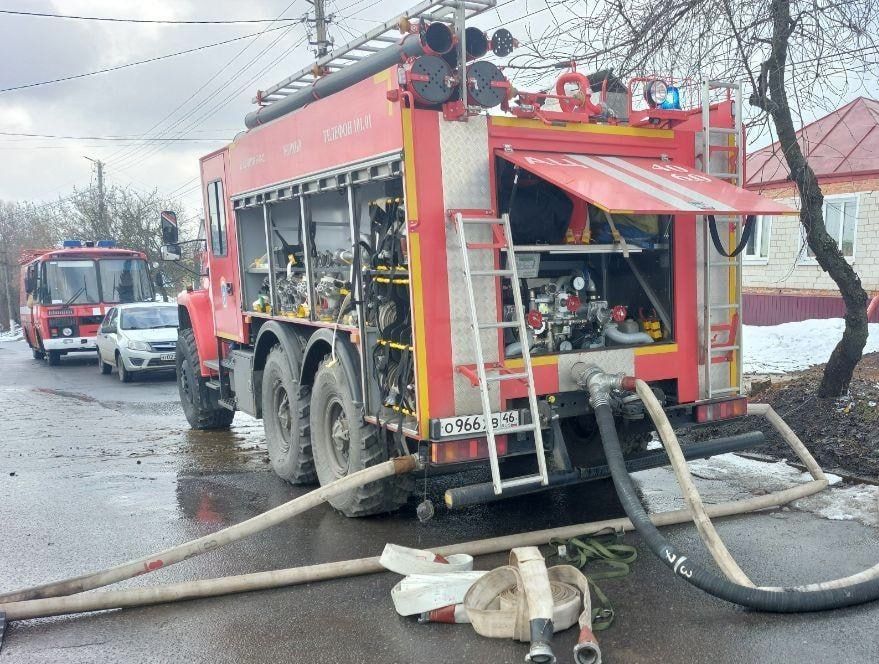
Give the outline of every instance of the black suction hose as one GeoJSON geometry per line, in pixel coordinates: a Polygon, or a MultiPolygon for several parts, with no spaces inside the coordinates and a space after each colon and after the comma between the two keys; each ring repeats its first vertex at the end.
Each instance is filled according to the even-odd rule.
{"type": "Polygon", "coordinates": [[[615,420],[609,405],[605,403],[595,404],[594,410],[608,466],[611,473],[617,494],[627,515],[652,552],[679,576],[689,583],[714,596],[746,607],[769,612],[789,613],[819,611],[853,606],[879,599],[879,578],[839,588],[806,591],[786,590],[773,591],[740,586],[714,574],[690,559],[667,541],[650,520],[640,501],[633,482],[626,468],[616,429],[615,420]]]}

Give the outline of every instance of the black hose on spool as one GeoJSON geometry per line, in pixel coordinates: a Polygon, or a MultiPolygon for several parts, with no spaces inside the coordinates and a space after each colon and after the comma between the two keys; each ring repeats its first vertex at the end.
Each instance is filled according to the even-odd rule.
{"type": "Polygon", "coordinates": [[[620,502],[636,530],[644,539],[651,551],[685,581],[716,597],[746,607],[769,612],[790,613],[820,611],[848,607],[879,599],[879,578],[839,588],[803,591],[789,589],[776,591],[741,586],[719,577],[693,561],[668,542],[650,520],[640,501],[633,482],[626,468],[616,429],[615,419],[608,403],[598,403],[593,407],[607,462],[620,502]]]}

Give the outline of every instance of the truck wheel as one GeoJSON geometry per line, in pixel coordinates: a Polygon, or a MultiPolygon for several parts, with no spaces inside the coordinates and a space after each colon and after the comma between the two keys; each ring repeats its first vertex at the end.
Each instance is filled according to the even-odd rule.
{"type": "Polygon", "coordinates": [[[299,384],[299,361],[295,358],[289,358],[281,345],[275,345],[268,354],[263,374],[261,396],[263,420],[270,462],[275,473],[283,479],[293,484],[313,484],[317,480],[312,453],[309,426],[310,389],[299,384]]]}
{"type": "Polygon", "coordinates": [[[47,354],[49,366],[59,366],[61,362],[61,351],[50,350],[47,354]]]}
{"type": "Polygon", "coordinates": [[[176,360],[177,360],[177,381],[181,404],[188,422],[192,428],[199,430],[226,429],[232,423],[235,412],[218,405],[216,396],[208,387],[200,372],[200,364],[193,329],[184,329],[179,331],[178,336],[176,360]]]}
{"type": "Polygon", "coordinates": [[[117,352],[116,359],[116,363],[119,380],[124,383],[128,383],[132,381],[133,377],[132,373],[125,368],[124,362],[121,356],[117,352]]]}
{"type": "MultiPolygon", "coordinates": [[[[560,425],[573,465],[579,467],[588,467],[604,465],[606,461],[594,418],[590,415],[562,419],[560,425]]],[[[618,422],[619,439],[624,455],[628,456],[646,450],[654,432],[654,425],[648,416],[641,420],[618,422]]]]}
{"type": "MultiPolygon", "coordinates": [[[[362,415],[354,404],[346,372],[342,364],[325,360],[319,368],[312,388],[310,412],[311,436],[316,471],[320,484],[324,486],[352,472],[386,461],[389,457],[388,450],[376,428],[363,421],[362,415]]],[[[405,504],[414,488],[414,478],[411,474],[382,479],[352,490],[329,500],[331,505],[348,517],[359,517],[393,511],[405,504]]]]}
{"type": "Polygon", "coordinates": [[[102,375],[109,375],[112,371],[112,365],[109,364],[103,361],[100,351],[97,351],[98,367],[102,375]]]}
{"type": "Polygon", "coordinates": [[[32,348],[32,353],[33,359],[37,360],[41,360],[45,359],[45,352],[42,351],[34,348],[32,348]]]}

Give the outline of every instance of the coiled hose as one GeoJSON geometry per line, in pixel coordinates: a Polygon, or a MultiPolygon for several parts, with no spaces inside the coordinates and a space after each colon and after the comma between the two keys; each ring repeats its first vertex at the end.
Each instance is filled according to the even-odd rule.
{"type": "MultiPolygon", "coordinates": [[[[598,381],[594,390],[590,387],[595,415],[608,466],[619,498],[627,515],[652,552],[680,577],[689,583],[714,596],[739,605],[763,611],[789,613],[819,611],[853,606],[879,599],[879,578],[874,577],[867,580],[840,586],[834,581],[814,587],[765,589],[745,586],[720,577],[693,561],[676,547],[667,541],[651,521],[640,501],[634,484],[626,468],[616,429],[615,419],[607,401],[600,392],[608,384],[598,381]]],[[[659,428],[663,422],[655,422],[659,428]]],[[[851,579],[864,577],[856,575],[851,579]]]]}

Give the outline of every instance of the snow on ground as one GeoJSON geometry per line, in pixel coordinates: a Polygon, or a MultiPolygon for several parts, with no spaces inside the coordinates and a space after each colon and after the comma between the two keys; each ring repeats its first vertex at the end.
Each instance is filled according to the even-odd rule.
{"type": "MultiPolygon", "coordinates": [[[[828,360],[833,349],[841,338],[844,326],[844,319],[816,319],[769,326],[743,326],[744,360],[744,373],[783,373],[805,369],[816,364],[821,364],[828,360]]],[[[879,352],[879,323],[871,323],[869,327],[869,336],[864,352],[879,352]]]]}
{"type": "Polygon", "coordinates": [[[13,341],[18,341],[23,339],[22,331],[20,326],[14,323],[13,322],[11,330],[4,330],[0,329],[0,342],[13,341]]]}
{"type": "MultiPolygon", "coordinates": [[[[705,505],[742,499],[777,491],[810,481],[812,476],[788,465],[783,461],[769,463],[748,459],[732,454],[724,454],[710,459],[690,462],[689,467],[705,505]]],[[[872,527],[879,527],[879,487],[868,485],[845,485],[839,476],[828,473],[827,477],[831,486],[817,494],[796,501],[789,506],[833,520],[853,520],[872,527]]],[[[651,512],[685,509],[685,504],[672,469],[665,467],[636,473],[634,477],[651,512]]]]}

